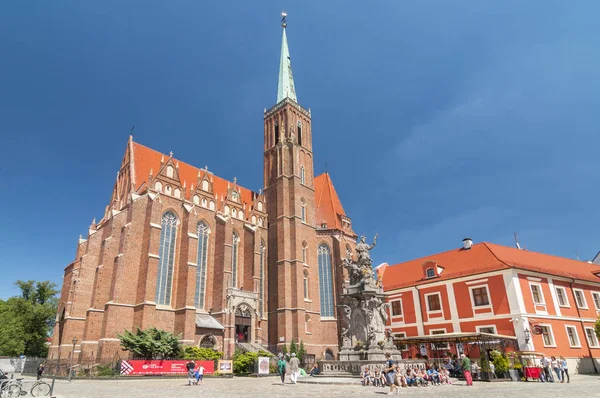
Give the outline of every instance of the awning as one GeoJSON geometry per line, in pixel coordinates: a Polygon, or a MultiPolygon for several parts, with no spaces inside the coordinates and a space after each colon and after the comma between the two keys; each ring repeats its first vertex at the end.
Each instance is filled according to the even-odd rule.
{"type": "Polygon", "coordinates": [[[412,344],[441,343],[447,342],[452,343],[464,343],[480,341],[501,340],[516,340],[518,339],[514,336],[484,333],[444,333],[446,334],[417,336],[400,338],[394,338],[394,341],[403,344],[412,344]]]}
{"type": "Polygon", "coordinates": [[[202,328],[224,330],[224,328],[222,324],[216,319],[211,315],[207,314],[196,314],[196,326],[200,328],[202,328]]]}

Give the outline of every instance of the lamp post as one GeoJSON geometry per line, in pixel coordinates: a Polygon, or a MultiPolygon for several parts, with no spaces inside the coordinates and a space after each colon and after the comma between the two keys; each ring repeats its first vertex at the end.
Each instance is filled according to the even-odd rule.
{"type": "Polygon", "coordinates": [[[531,336],[531,333],[529,329],[525,329],[524,331],[525,339],[525,343],[528,344],[530,340],[531,336]]]}
{"type": "Polygon", "coordinates": [[[78,341],[76,337],[74,337],[72,341],[73,345],[71,356],[71,363],[69,371],[69,378],[68,376],[69,381],[71,381],[73,373],[74,361],[74,355],[75,347],[78,341]]]}

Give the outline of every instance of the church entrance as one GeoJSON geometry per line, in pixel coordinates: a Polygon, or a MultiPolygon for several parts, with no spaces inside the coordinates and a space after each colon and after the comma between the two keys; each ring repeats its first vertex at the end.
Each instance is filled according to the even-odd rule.
{"type": "Polygon", "coordinates": [[[252,324],[251,310],[249,306],[245,304],[242,304],[236,308],[235,315],[235,337],[236,343],[243,343],[251,341],[251,322],[252,324]]]}

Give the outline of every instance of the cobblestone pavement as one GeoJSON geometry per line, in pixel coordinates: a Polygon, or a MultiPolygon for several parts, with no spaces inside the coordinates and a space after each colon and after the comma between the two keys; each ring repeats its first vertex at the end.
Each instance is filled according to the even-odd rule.
{"type": "MultiPolygon", "coordinates": [[[[354,397],[381,397],[388,391],[387,389],[354,385],[287,384],[283,386],[277,383],[278,377],[252,378],[239,377],[231,379],[207,378],[204,386],[187,386],[187,382],[182,379],[76,380],[72,382],[57,380],[55,387],[55,397],[60,398],[84,398],[125,397],[129,398],[206,397],[321,397],[339,396],[354,397]]],[[[492,398],[496,397],[527,396],[596,397],[600,396],[600,376],[580,376],[576,375],[571,378],[571,384],[561,384],[530,382],[501,382],[497,383],[475,382],[474,387],[466,387],[464,382],[457,382],[453,385],[418,388],[403,388],[398,394],[402,396],[465,397],[463,396],[492,398]]]]}

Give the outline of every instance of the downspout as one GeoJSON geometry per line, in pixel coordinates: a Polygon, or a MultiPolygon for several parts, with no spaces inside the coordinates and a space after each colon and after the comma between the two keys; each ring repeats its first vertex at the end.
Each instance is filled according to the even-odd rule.
{"type": "Polygon", "coordinates": [[[575,303],[574,303],[576,308],[579,319],[582,326],[584,336],[583,336],[587,346],[589,355],[594,369],[594,373],[598,375],[598,370],[590,348],[586,333],[585,325],[581,316],[579,308],[573,288],[573,284],[575,283],[575,279],[573,278],[569,278],[571,279],[570,286],[571,292],[574,298],[575,303]]]}
{"type": "MultiPolygon", "coordinates": [[[[421,321],[423,325],[423,329],[424,327],[424,319],[423,315],[421,297],[419,287],[420,286],[416,285],[414,286],[417,292],[418,299],[419,305],[419,309],[421,313],[421,321]]],[[[417,344],[417,351],[420,355],[421,351],[420,346],[421,345],[417,344]]],[[[424,330],[424,334],[425,336],[425,332],[424,330]]]]}

